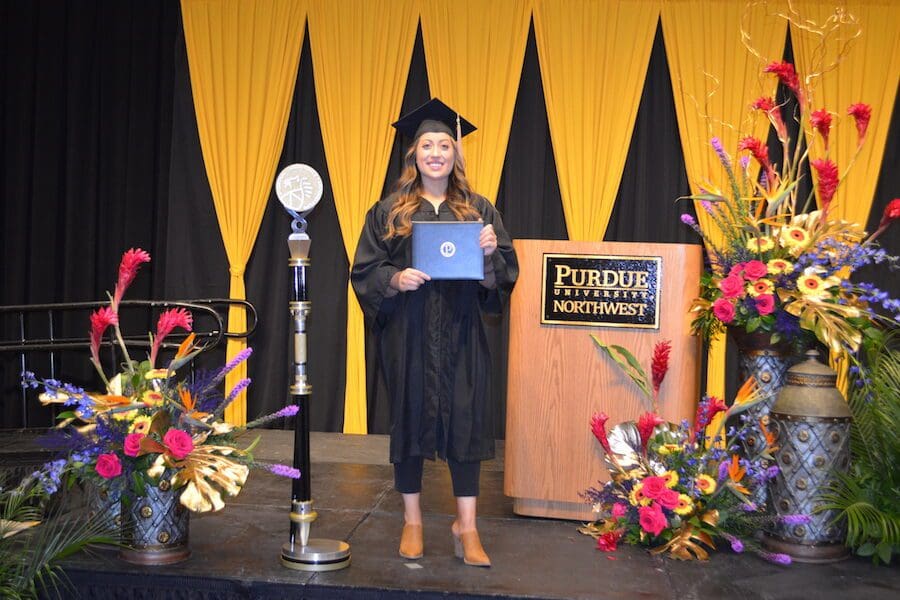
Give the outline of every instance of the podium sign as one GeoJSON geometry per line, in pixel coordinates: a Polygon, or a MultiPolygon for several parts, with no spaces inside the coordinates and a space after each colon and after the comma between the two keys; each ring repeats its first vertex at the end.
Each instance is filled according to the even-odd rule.
{"type": "Polygon", "coordinates": [[[543,254],[542,324],[566,324],[659,329],[659,289],[661,257],[613,256],[561,254],[543,254]]]}
{"type": "Polygon", "coordinates": [[[510,301],[504,494],[513,498],[513,511],[523,515],[590,520],[593,513],[578,493],[609,478],[602,451],[589,429],[592,414],[601,410],[610,416],[609,424],[636,419],[649,407],[634,383],[593,343],[592,334],[608,344],[619,344],[632,352],[648,372],[654,343],[665,340],[671,341],[670,368],[662,387],[659,414],[665,419],[676,423],[693,416],[699,392],[700,340],[690,334],[689,306],[698,293],[702,261],[702,246],[693,245],[543,240],[514,240],[521,271],[510,301]]]}

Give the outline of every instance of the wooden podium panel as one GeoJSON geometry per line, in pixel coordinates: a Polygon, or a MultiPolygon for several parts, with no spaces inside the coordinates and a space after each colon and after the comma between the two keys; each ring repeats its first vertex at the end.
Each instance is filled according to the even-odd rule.
{"type": "Polygon", "coordinates": [[[700,340],[690,334],[689,306],[698,293],[702,261],[702,246],[696,245],[607,242],[578,242],[559,240],[514,240],[521,272],[510,301],[510,312],[504,493],[514,499],[514,512],[525,515],[570,519],[591,520],[591,508],[577,494],[608,478],[601,448],[590,431],[591,414],[601,410],[610,416],[608,427],[626,420],[634,420],[647,408],[637,387],[591,339],[591,333],[606,343],[620,344],[633,353],[649,376],[652,350],[656,341],[671,340],[670,368],[660,390],[660,416],[673,422],[692,418],[699,396],[700,340]],[[556,254],[661,257],[659,296],[659,329],[541,324],[544,254],[556,254]]]}

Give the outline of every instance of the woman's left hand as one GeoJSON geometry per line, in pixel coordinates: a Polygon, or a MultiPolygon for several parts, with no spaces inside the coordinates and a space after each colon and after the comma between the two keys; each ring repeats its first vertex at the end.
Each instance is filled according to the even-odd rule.
{"type": "Polygon", "coordinates": [[[497,237],[493,227],[491,224],[487,224],[481,230],[479,238],[479,244],[483,251],[485,256],[491,256],[497,247],[497,237]]]}

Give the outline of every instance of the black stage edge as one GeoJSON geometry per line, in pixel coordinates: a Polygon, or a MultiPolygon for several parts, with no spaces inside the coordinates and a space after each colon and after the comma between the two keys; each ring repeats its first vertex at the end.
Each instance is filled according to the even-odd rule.
{"type": "MultiPolygon", "coordinates": [[[[467,567],[454,557],[449,529],[455,510],[446,464],[426,462],[423,496],[425,516],[425,557],[408,562],[397,555],[403,503],[392,487],[392,469],[387,462],[387,437],[312,433],[312,486],[318,518],[313,525],[312,536],[350,541],[353,551],[351,567],[340,571],[311,573],[281,567],[279,557],[287,531],[291,482],[254,469],[243,492],[219,513],[192,517],[190,535],[191,557],[181,564],[144,568],[118,561],[115,551],[103,549],[73,557],[64,564],[72,587],[62,592],[62,598],[170,599],[261,599],[290,598],[367,600],[372,599],[676,599],[865,598],[871,600],[900,598],[900,568],[875,566],[858,557],[836,564],[776,566],[751,555],[739,555],[727,550],[714,554],[708,562],[680,562],[653,556],[640,549],[623,545],[612,555],[595,550],[593,540],[576,532],[579,523],[514,516],[511,501],[503,495],[502,444],[498,444],[498,458],[483,465],[479,506],[479,530],[494,567],[487,569],[467,567]]],[[[255,456],[262,461],[291,462],[293,431],[264,431],[255,456]]],[[[24,447],[0,432],[0,458],[6,467],[14,451],[24,447]]]]}

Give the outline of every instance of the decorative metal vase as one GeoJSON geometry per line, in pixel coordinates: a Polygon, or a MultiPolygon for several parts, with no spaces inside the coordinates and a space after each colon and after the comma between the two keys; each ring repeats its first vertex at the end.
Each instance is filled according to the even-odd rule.
{"type": "MultiPolygon", "coordinates": [[[[739,376],[742,383],[752,376],[758,385],[764,399],[745,412],[751,419],[746,437],[742,442],[744,453],[749,459],[754,459],[766,449],[766,438],[759,422],[768,416],[779,392],[785,382],[785,374],[790,366],[797,361],[788,344],[771,344],[769,332],[749,333],[737,328],[730,328],[729,332],[736,343],[739,355],[739,376]]],[[[766,500],[763,493],[762,501],[766,500]]]]}
{"type": "Polygon", "coordinates": [[[848,556],[850,551],[843,545],[846,531],[846,523],[834,523],[837,513],[833,511],[815,512],[821,503],[820,495],[835,478],[835,472],[846,472],[849,466],[851,413],[841,393],[835,386],[837,376],[833,370],[816,360],[818,353],[814,350],[808,352],[806,361],[791,368],[787,373],[786,382],[770,412],[770,425],[776,437],[778,447],[774,454],[780,472],[769,484],[770,506],[777,515],[808,515],[810,523],[791,525],[778,520],[766,534],[763,545],[774,551],[788,554],[797,561],[819,563],[840,560],[848,556]]]}
{"type": "Polygon", "coordinates": [[[162,565],[175,563],[187,559],[191,553],[188,545],[190,511],[180,503],[181,490],[172,490],[170,480],[171,473],[166,472],[161,479],[158,487],[148,485],[145,489],[145,495],[123,500],[122,517],[122,539],[125,546],[120,551],[119,556],[127,562],[144,565],[162,565]]]}

